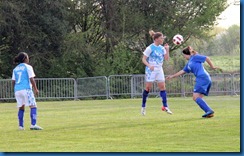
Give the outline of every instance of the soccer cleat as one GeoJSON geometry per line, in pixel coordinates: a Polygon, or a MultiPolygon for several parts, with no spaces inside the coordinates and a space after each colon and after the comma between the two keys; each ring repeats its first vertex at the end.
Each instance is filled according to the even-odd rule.
{"type": "Polygon", "coordinates": [[[162,106],[162,111],[164,111],[168,113],[169,114],[173,114],[168,107],[166,107],[162,106]]]}
{"type": "Polygon", "coordinates": [[[31,125],[30,130],[43,130],[43,128],[37,125],[31,125]]]}
{"type": "Polygon", "coordinates": [[[25,130],[24,127],[20,126],[19,125],[19,130],[25,130]]]}
{"type": "Polygon", "coordinates": [[[141,114],[144,115],[146,114],[146,109],[147,108],[143,107],[141,109],[141,114]]]}
{"type": "Polygon", "coordinates": [[[210,118],[214,116],[214,110],[213,112],[212,110],[207,112],[203,115],[201,116],[204,118],[210,118]]]}

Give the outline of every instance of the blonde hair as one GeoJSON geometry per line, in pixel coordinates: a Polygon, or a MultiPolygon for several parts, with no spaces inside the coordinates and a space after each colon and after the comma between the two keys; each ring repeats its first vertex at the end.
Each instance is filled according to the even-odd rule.
{"type": "Polygon", "coordinates": [[[153,39],[154,40],[164,35],[160,32],[155,32],[152,30],[150,30],[149,33],[150,35],[153,39]]]}

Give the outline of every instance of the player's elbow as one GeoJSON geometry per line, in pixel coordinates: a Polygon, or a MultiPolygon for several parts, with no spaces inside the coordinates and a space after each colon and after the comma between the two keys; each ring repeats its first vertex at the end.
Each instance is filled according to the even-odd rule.
{"type": "Polygon", "coordinates": [[[206,60],[207,62],[211,60],[210,59],[209,57],[206,57],[206,60]]]}
{"type": "Polygon", "coordinates": [[[146,58],[145,56],[144,56],[142,58],[142,62],[145,64],[146,61],[147,63],[146,58]]]}

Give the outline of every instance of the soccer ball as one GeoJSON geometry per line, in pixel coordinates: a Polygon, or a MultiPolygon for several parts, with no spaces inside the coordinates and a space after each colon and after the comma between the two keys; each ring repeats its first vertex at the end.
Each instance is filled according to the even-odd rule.
{"type": "Polygon", "coordinates": [[[173,37],[173,42],[175,45],[179,45],[183,43],[184,40],[182,35],[178,34],[173,37]]]}

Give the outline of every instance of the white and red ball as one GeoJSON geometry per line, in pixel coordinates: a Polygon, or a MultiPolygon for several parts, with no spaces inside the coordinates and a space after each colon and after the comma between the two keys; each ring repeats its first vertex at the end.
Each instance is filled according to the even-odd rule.
{"type": "Polygon", "coordinates": [[[175,45],[179,45],[183,43],[184,40],[182,35],[178,34],[173,37],[173,42],[175,45]]]}

